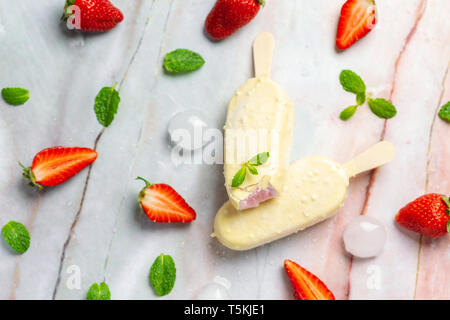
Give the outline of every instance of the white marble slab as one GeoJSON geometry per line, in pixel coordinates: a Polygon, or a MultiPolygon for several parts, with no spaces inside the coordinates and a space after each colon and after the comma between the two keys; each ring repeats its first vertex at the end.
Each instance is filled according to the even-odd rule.
{"type": "Polygon", "coordinates": [[[147,280],[151,263],[162,252],[171,254],[177,264],[177,279],[174,291],[163,299],[192,299],[200,288],[220,275],[231,282],[230,294],[233,299],[291,299],[291,289],[282,268],[284,258],[295,260],[322,278],[339,299],[373,299],[450,298],[450,278],[443,273],[450,265],[448,238],[431,242],[397,228],[392,219],[402,205],[425,192],[450,193],[448,164],[450,126],[436,117],[436,108],[450,99],[448,69],[450,58],[450,4],[448,0],[378,0],[379,23],[371,34],[343,53],[335,52],[334,41],[339,10],[344,1],[325,0],[315,1],[270,0],[252,23],[225,41],[214,44],[203,35],[203,22],[214,0],[113,0],[126,16],[124,22],[111,32],[95,35],[68,32],[58,23],[64,1],[0,0],[0,87],[21,86],[31,89],[31,99],[24,106],[16,108],[0,103],[0,226],[12,219],[25,223],[31,232],[32,244],[27,254],[18,257],[3,242],[0,246],[0,299],[83,299],[91,283],[106,280],[110,286],[113,299],[157,299],[147,280]],[[221,165],[176,165],[171,162],[166,127],[172,115],[182,110],[199,109],[209,114],[218,128],[223,126],[227,103],[235,90],[252,75],[251,42],[260,31],[271,31],[276,37],[276,47],[272,78],[286,89],[296,104],[296,127],[292,159],[313,154],[326,155],[343,162],[382,139],[393,141],[399,153],[392,163],[373,174],[363,175],[353,180],[345,205],[334,218],[301,233],[248,252],[232,252],[210,237],[215,213],[226,199],[221,165]],[[28,164],[38,150],[55,145],[95,147],[100,155],[90,171],[86,170],[61,186],[41,192],[30,189],[22,180],[17,160],[28,164]],[[197,211],[199,217],[193,224],[181,226],[155,224],[139,213],[136,197],[142,185],[133,179],[138,175],[173,185],[197,211]],[[367,214],[383,220],[388,230],[388,242],[382,255],[370,260],[351,259],[342,249],[342,230],[349,221],[360,214],[367,214]],[[339,112],[355,99],[339,87],[338,74],[345,67],[362,74],[370,91],[393,101],[400,113],[388,122],[377,118],[366,108],[361,108],[351,121],[345,123],[338,119],[339,112]],[[201,70],[184,76],[169,76],[162,71],[161,63],[165,53],[177,48],[189,48],[202,54],[207,63],[201,70]],[[121,99],[119,111],[113,124],[103,132],[93,113],[93,101],[99,89],[118,81],[121,99]],[[72,289],[66,284],[74,267],[81,271],[81,289],[72,289]]]}

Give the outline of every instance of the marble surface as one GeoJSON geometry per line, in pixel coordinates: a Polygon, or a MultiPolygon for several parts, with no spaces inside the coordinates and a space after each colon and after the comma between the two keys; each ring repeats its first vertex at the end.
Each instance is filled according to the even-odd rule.
{"type": "Polygon", "coordinates": [[[172,293],[163,299],[191,299],[217,276],[229,279],[232,299],[292,299],[291,289],[282,268],[283,259],[290,258],[319,276],[340,299],[450,299],[450,237],[431,241],[398,228],[393,219],[396,212],[407,202],[426,192],[450,193],[450,126],[437,117],[438,107],[450,99],[450,2],[446,0],[378,0],[379,22],[372,33],[345,52],[336,52],[334,42],[337,20],[343,0],[298,1],[270,0],[252,23],[225,41],[213,44],[203,34],[203,22],[215,0],[114,0],[126,19],[112,32],[92,35],[66,31],[59,21],[64,0],[0,0],[0,87],[21,86],[31,89],[31,99],[23,106],[15,108],[0,102],[0,226],[13,219],[24,223],[31,232],[32,245],[25,255],[16,255],[1,240],[0,251],[0,299],[83,299],[91,283],[105,280],[110,286],[113,299],[158,299],[149,285],[148,274],[153,260],[162,252],[171,254],[177,264],[177,281],[172,293]],[[218,129],[223,126],[227,104],[235,90],[252,75],[251,42],[261,30],[275,34],[276,44],[272,78],[287,90],[296,105],[296,125],[292,159],[315,154],[324,155],[343,162],[384,138],[395,144],[398,152],[393,162],[377,171],[362,175],[353,180],[344,206],[335,217],[296,235],[247,252],[232,252],[210,237],[215,213],[226,199],[221,165],[175,165],[171,163],[166,127],[172,115],[182,110],[199,109],[209,113],[218,129]],[[30,188],[23,182],[17,160],[29,164],[37,151],[55,145],[95,147],[100,155],[95,164],[63,185],[41,192],[30,188]],[[157,225],[138,212],[136,196],[142,185],[133,179],[138,175],[173,185],[197,211],[198,219],[190,225],[157,225]],[[343,251],[342,231],[350,219],[362,214],[379,218],[387,227],[387,243],[381,255],[372,259],[353,259],[343,251]],[[388,122],[375,117],[367,107],[361,108],[350,122],[343,122],[337,117],[342,108],[354,102],[352,95],[342,90],[338,81],[339,72],[346,67],[363,75],[370,92],[393,101],[399,114],[388,122]],[[161,65],[164,54],[177,48],[188,48],[201,53],[207,62],[201,70],[181,77],[164,74],[161,65]],[[93,101],[100,88],[117,82],[122,100],[115,121],[104,131],[93,113],[93,101]],[[79,271],[81,276],[80,288],[73,287],[70,276],[79,271]]]}

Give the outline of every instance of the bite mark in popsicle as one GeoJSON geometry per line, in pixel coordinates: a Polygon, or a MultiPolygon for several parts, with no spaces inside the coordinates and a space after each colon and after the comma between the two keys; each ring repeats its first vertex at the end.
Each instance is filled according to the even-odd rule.
{"type": "Polygon", "coordinates": [[[376,168],[391,161],[396,151],[390,142],[380,142],[352,160],[343,165],[325,157],[315,156],[301,159],[291,164],[285,186],[278,197],[257,207],[243,211],[236,210],[230,202],[225,203],[216,215],[214,229],[214,234],[221,243],[232,250],[247,250],[287,236],[307,228],[332,216],[344,203],[350,178],[362,172],[376,168]]]}
{"type": "Polygon", "coordinates": [[[231,203],[238,211],[258,206],[262,202],[278,196],[284,184],[285,174],[289,166],[289,162],[295,115],[294,105],[286,92],[270,79],[270,75],[274,45],[273,35],[264,31],[255,39],[253,47],[254,56],[255,78],[249,79],[235,94],[229,104],[225,128],[225,162],[224,167],[225,185],[231,203]],[[259,153],[271,153],[268,161],[258,167],[258,175],[248,174],[242,184],[234,188],[232,182],[235,175],[250,158],[259,153]]]}

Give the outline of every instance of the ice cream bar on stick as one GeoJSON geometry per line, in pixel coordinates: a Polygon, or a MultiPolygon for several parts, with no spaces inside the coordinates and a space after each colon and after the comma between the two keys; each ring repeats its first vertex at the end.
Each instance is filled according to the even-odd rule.
{"type": "Polygon", "coordinates": [[[253,44],[255,78],[251,78],[241,87],[237,90],[229,104],[225,128],[225,159],[224,168],[225,184],[231,206],[238,210],[243,210],[256,207],[262,202],[278,196],[284,185],[286,174],[289,167],[290,154],[295,118],[295,112],[293,103],[285,91],[270,79],[271,66],[274,47],[274,39],[272,34],[265,32],[258,35],[253,44]],[[269,156],[266,161],[253,167],[256,170],[245,169],[243,182],[238,185],[233,183],[233,179],[246,162],[259,154],[265,154],[269,156]]]}
{"type": "Polygon", "coordinates": [[[213,235],[225,246],[234,250],[247,250],[287,236],[302,230],[320,222],[332,216],[344,203],[350,178],[362,172],[376,168],[391,161],[396,153],[392,144],[384,141],[375,145],[352,160],[342,165],[328,158],[320,156],[314,156],[301,159],[291,164],[284,189],[278,197],[262,204],[258,207],[242,211],[236,210],[230,202],[225,203],[216,215],[213,235]]]}

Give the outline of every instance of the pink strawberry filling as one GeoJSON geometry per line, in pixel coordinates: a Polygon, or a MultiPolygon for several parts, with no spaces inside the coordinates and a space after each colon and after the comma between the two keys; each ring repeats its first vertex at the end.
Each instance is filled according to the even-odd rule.
{"type": "Polygon", "coordinates": [[[270,184],[264,190],[259,187],[254,191],[245,199],[240,201],[240,209],[243,210],[251,208],[256,207],[262,202],[266,201],[270,199],[278,196],[278,193],[276,189],[270,184]]]}

